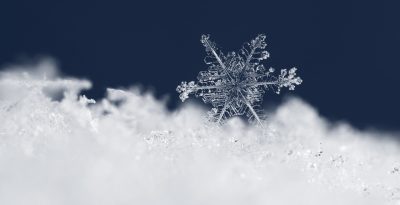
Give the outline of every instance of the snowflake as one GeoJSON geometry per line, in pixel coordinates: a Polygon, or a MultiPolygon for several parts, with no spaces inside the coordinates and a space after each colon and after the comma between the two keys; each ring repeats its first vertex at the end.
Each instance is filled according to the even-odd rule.
{"type": "Polygon", "coordinates": [[[210,103],[213,107],[209,114],[209,120],[219,123],[231,117],[241,115],[246,115],[250,121],[256,122],[262,125],[262,111],[261,104],[265,90],[272,90],[279,95],[281,88],[286,87],[290,90],[294,90],[295,86],[302,83],[301,78],[296,76],[296,68],[292,68],[288,70],[282,69],[279,76],[274,76],[274,68],[265,69],[261,62],[269,57],[269,53],[265,49],[266,45],[265,40],[265,35],[260,34],[249,43],[245,43],[239,53],[231,52],[226,55],[219,51],[214,42],[209,40],[209,35],[201,35],[201,42],[206,49],[207,55],[204,61],[209,66],[207,71],[201,71],[197,77],[198,83],[192,82],[183,82],[176,89],[180,94],[179,98],[183,101],[189,97],[189,94],[195,94],[196,97],[201,97],[205,103],[210,103]]]}

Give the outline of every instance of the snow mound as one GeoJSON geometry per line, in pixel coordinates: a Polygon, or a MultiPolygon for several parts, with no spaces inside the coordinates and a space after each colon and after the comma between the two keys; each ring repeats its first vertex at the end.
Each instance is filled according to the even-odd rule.
{"type": "Polygon", "coordinates": [[[36,204],[40,205],[87,204],[174,204],[360,204],[400,204],[400,145],[386,134],[359,131],[344,123],[332,124],[320,117],[315,109],[300,99],[292,98],[277,108],[276,112],[271,114],[265,129],[248,126],[239,119],[231,119],[221,129],[203,122],[204,109],[193,105],[186,105],[173,112],[169,112],[161,101],[157,101],[150,93],[143,93],[134,88],[128,90],[108,89],[106,97],[96,102],[84,96],[79,96],[80,91],[91,87],[90,81],[58,77],[52,64],[45,60],[29,72],[22,68],[1,72],[0,80],[0,204],[36,204]]]}

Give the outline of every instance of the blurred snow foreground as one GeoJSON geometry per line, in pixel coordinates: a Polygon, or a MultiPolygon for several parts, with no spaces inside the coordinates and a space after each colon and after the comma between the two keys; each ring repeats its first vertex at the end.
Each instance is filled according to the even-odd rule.
{"type": "Polygon", "coordinates": [[[321,118],[313,108],[299,99],[291,99],[276,109],[264,129],[249,127],[239,119],[232,119],[219,128],[204,123],[201,114],[204,110],[191,104],[172,112],[168,112],[163,103],[158,101],[150,94],[142,93],[135,89],[127,90],[108,89],[106,97],[96,102],[78,94],[81,90],[90,88],[90,82],[71,78],[62,78],[56,75],[51,63],[44,61],[29,73],[15,67],[0,73],[0,204],[36,204],[40,205],[77,204],[174,204],[378,204],[400,204],[400,148],[396,142],[380,133],[360,132],[345,124],[333,125],[321,118]]]}

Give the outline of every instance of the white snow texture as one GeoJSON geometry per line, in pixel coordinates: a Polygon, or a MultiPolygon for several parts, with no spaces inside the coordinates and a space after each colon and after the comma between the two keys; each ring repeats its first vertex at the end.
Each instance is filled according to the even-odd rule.
{"type": "Polygon", "coordinates": [[[265,129],[249,126],[238,119],[232,119],[219,128],[203,122],[204,108],[189,103],[172,113],[166,109],[164,103],[154,98],[152,94],[143,92],[136,88],[126,89],[108,89],[106,97],[96,102],[78,94],[83,89],[88,89],[91,85],[90,81],[58,76],[53,62],[44,60],[31,68],[14,66],[0,73],[0,205],[53,205],[168,204],[172,205],[187,204],[248,204],[253,205],[306,204],[400,204],[400,145],[383,132],[361,132],[344,123],[331,123],[320,117],[315,109],[300,99],[291,98],[271,113],[265,129]]]}

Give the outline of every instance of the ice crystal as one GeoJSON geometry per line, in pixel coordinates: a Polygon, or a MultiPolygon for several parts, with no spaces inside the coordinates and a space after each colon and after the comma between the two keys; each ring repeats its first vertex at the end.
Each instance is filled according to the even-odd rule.
{"type": "Polygon", "coordinates": [[[302,84],[301,78],[296,76],[296,68],[286,69],[282,69],[278,76],[274,75],[275,69],[271,67],[267,70],[261,62],[269,57],[269,53],[265,49],[266,45],[265,40],[265,35],[260,34],[248,43],[245,43],[239,53],[230,52],[225,55],[216,47],[216,44],[209,39],[209,35],[201,35],[201,42],[205,47],[207,55],[204,61],[210,67],[205,71],[201,71],[197,77],[198,81],[182,82],[176,89],[180,94],[179,98],[183,101],[189,98],[189,94],[193,94],[197,97],[201,97],[205,103],[210,103],[213,107],[209,114],[210,120],[219,123],[232,116],[245,115],[249,118],[249,121],[254,121],[262,125],[262,110],[261,105],[263,98],[263,94],[268,90],[272,90],[279,95],[281,88],[286,87],[290,90],[294,90],[296,85],[302,84]]]}

